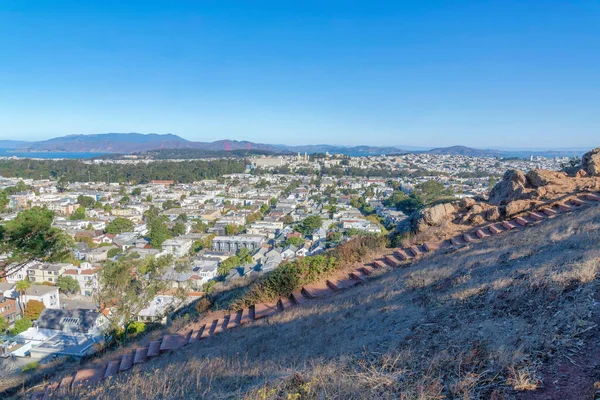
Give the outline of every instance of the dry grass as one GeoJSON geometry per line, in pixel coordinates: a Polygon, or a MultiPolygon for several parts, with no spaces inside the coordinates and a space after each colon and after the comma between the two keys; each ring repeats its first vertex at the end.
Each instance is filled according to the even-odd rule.
{"type": "Polygon", "coordinates": [[[376,274],[369,283],[343,293],[296,308],[157,358],[83,396],[80,392],[76,398],[181,399],[238,399],[466,399],[511,398],[515,391],[532,390],[541,384],[538,374],[539,366],[564,352],[577,349],[583,332],[593,332],[592,314],[595,294],[600,288],[596,278],[600,264],[600,207],[593,207],[555,218],[536,227],[494,238],[447,253],[438,253],[404,269],[376,274]]]}

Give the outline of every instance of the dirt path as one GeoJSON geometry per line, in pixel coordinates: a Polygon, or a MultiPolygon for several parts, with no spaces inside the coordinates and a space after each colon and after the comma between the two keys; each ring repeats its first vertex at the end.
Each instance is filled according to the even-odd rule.
{"type": "MultiPolygon", "coordinates": [[[[583,345],[575,356],[560,356],[549,364],[545,364],[540,371],[543,381],[543,387],[535,391],[527,392],[522,392],[517,395],[517,400],[593,400],[600,399],[600,309],[594,311],[593,320],[597,326],[581,335],[583,345]]],[[[596,300],[600,300],[600,294],[596,300]]],[[[600,303],[596,306],[600,308],[600,303]]]]}

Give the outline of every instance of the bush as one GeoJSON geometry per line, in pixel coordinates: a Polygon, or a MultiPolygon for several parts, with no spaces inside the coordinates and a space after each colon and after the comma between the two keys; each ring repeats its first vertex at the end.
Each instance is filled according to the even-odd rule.
{"type": "Polygon", "coordinates": [[[35,300],[29,300],[26,304],[24,312],[24,316],[28,319],[32,320],[36,320],[44,309],[45,307],[43,303],[39,301],[35,300]]]}
{"type": "Polygon", "coordinates": [[[36,370],[39,366],[39,362],[31,362],[27,364],[21,369],[21,373],[25,374],[26,373],[36,370]]]}
{"type": "Polygon", "coordinates": [[[13,336],[25,331],[31,327],[32,327],[32,321],[26,318],[25,318],[17,320],[14,324],[14,328],[10,330],[10,334],[13,335],[13,336]]]}
{"type": "Polygon", "coordinates": [[[142,322],[137,321],[129,324],[128,328],[128,332],[129,334],[133,334],[135,335],[143,333],[146,329],[146,325],[142,322]]]}

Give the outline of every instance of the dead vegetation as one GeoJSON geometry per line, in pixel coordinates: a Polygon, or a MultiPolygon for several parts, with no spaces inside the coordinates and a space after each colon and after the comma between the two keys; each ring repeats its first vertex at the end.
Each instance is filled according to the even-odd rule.
{"type": "Polygon", "coordinates": [[[597,276],[600,265],[600,207],[590,207],[566,215],[562,215],[525,230],[506,234],[455,250],[437,253],[405,269],[376,272],[370,282],[354,289],[283,312],[267,320],[261,320],[157,358],[86,393],[76,392],[71,398],[128,399],[332,399],[512,399],[520,392],[533,390],[545,384],[539,368],[557,359],[570,357],[581,349],[586,337],[598,334],[595,295],[599,288],[597,276]]]}

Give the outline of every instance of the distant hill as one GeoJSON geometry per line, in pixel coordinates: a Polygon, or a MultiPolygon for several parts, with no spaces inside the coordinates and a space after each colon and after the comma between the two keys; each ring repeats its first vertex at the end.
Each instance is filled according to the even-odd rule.
{"type": "Polygon", "coordinates": [[[125,153],[155,149],[160,148],[183,148],[192,147],[192,143],[178,136],[170,134],[150,134],[128,133],[106,133],[104,134],[78,135],[70,135],[32,143],[29,144],[24,148],[30,151],[75,152],[90,152],[125,153]]]}
{"type": "MultiPolygon", "coordinates": [[[[166,149],[172,150],[193,149],[209,152],[218,152],[241,151],[250,154],[322,153],[341,154],[352,156],[366,156],[391,155],[412,153],[419,154],[459,155],[485,157],[513,157],[526,158],[530,156],[559,157],[569,157],[580,156],[585,152],[572,149],[564,150],[533,151],[529,150],[504,150],[478,149],[459,145],[422,151],[416,150],[407,150],[393,146],[347,146],[322,144],[293,146],[277,144],[268,144],[234,140],[221,140],[210,142],[200,142],[190,141],[173,134],[111,133],[76,135],[69,135],[42,141],[33,142],[9,140],[0,140],[0,148],[34,152],[86,152],[124,154],[138,153],[155,150],[166,149]]],[[[198,151],[195,157],[204,157],[212,155],[198,151]]],[[[164,152],[160,156],[165,159],[170,152],[164,152]]],[[[190,158],[193,153],[189,151],[184,158],[190,158]]],[[[177,154],[173,153],[171,158],[176,158],[177,154]]]]}
{"type": "Polygon", "coordinates": [[[8,149],[12,149],[21,148],[26,146],[32,142],[25,141],[7,140],[0,140],[0,148],[8,149]]]}
{"type": "Polygon", "coordinates": [[[472,148],[464,146],[450,146],[452,147],[435,148],[425,152],[428,154],[447,155],[458,155],[476,157],[500,157],[504,155],[504,153],[495,150],[479,149],[472,148]]]}
{"type": "Polygon", "coordinates": [[[351,147],[320,144],[318,145],[302,145],[298,146],[274,145],[278,148],[294,153],[300,152],[301,153],[310,153],[308,154],[319,153],[342,154],[350,156],[366,156],[379,155],[402,154],[409,153],[408,151],[394,147],[355,146],[351,147]]]}

